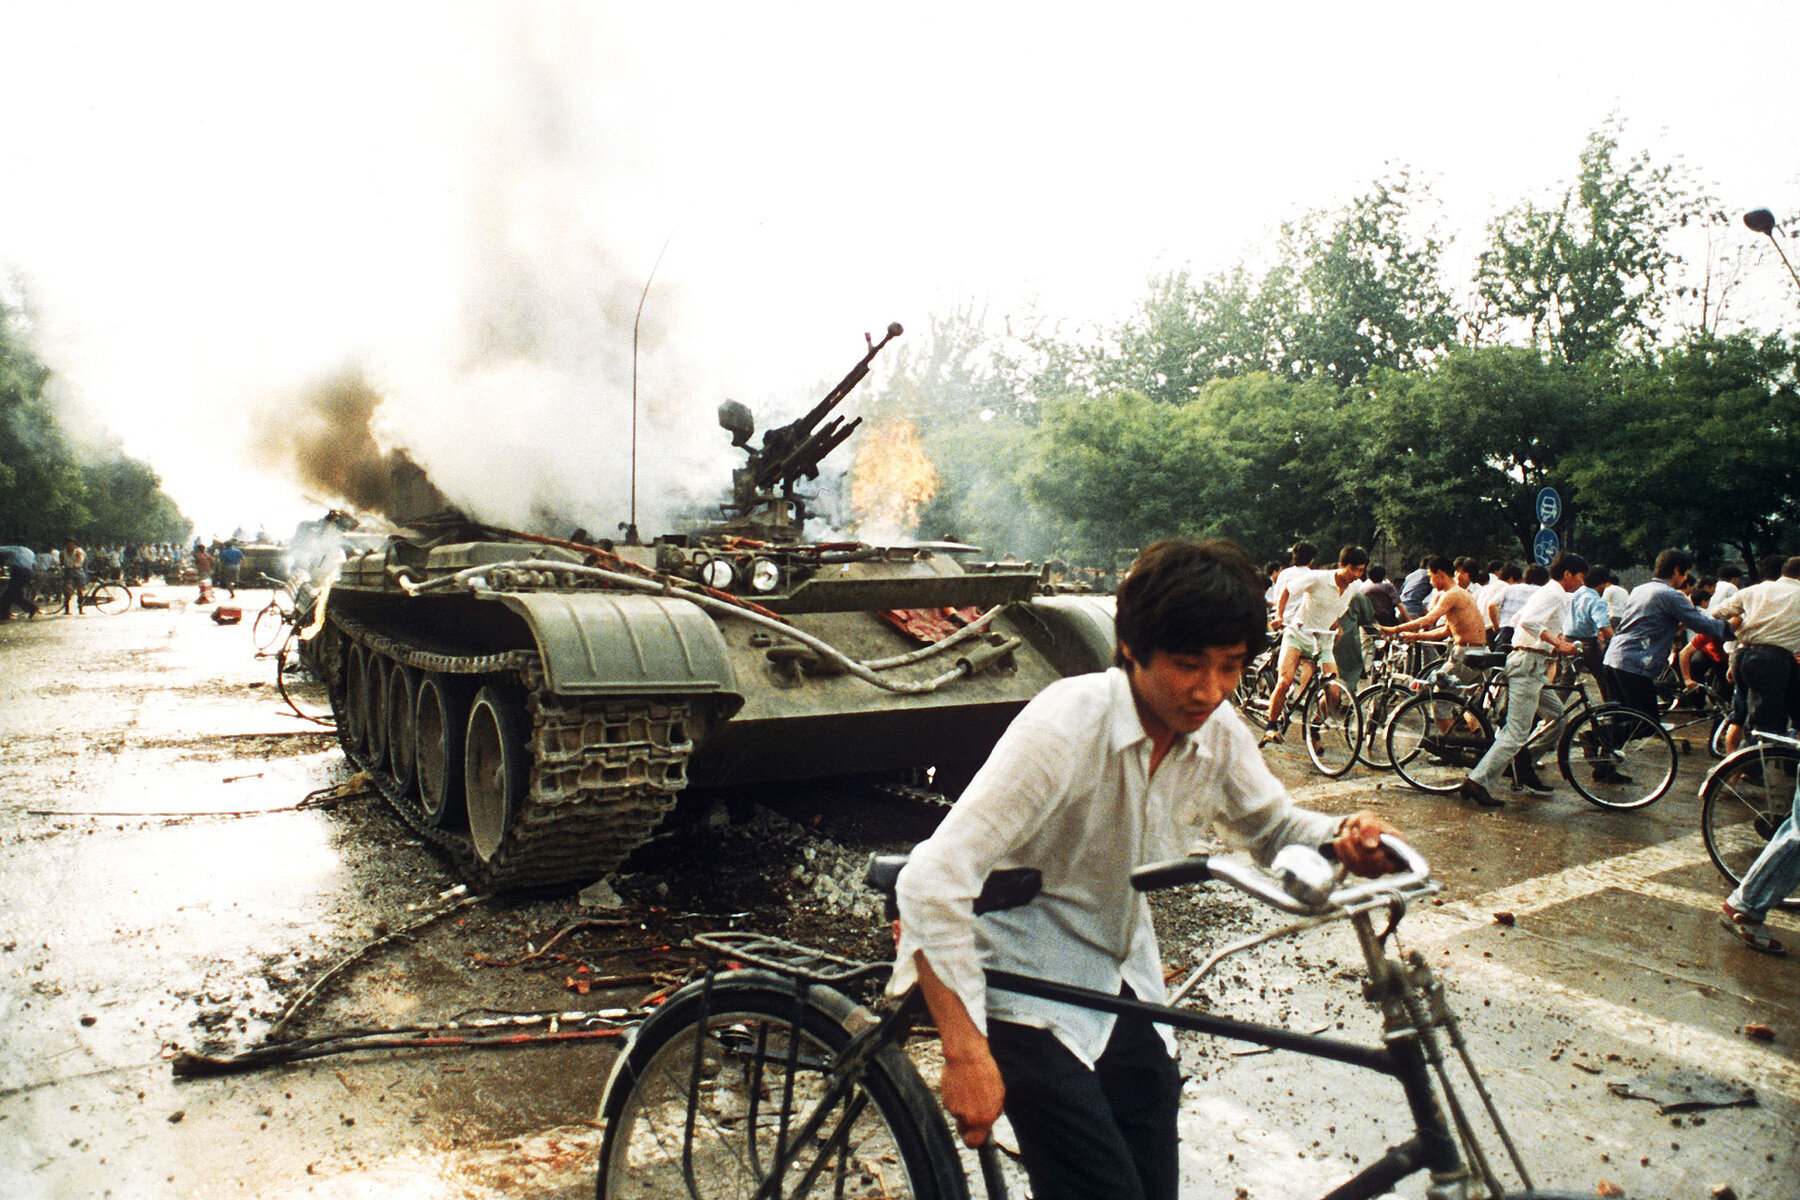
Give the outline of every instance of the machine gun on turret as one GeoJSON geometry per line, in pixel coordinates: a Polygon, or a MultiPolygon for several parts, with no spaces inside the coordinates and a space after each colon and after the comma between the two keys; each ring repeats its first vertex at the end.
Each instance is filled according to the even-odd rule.
{"type": "Polygon", "coordinates": [[[873,360],[886,344],[904,331],[898,322],[888,325],[885,336],[878,342],[866,333],[867,353],[817,405],[793,422],[764,432],[760,448],[750,447],[755,421],[747,405],[726,399],[718,408],[719,425],[733,435],[732,444],[747,451],[746,465],[733,471],[733,498],[725,507],[728,514],[757,525],[763,533],[797,538],[806,516],[806,500],[794,491],[800,480],[818,478],[820,461],[854,432],[863,419],[825,418],[867,375],[873,360]]]}

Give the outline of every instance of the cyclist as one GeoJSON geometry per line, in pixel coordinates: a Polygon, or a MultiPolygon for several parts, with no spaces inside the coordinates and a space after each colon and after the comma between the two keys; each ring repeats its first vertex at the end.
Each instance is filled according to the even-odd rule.
{"type": "Polygon", "coordinates": [[[1277,682],[1270,699],[1261,745],[1281,740],[1280,721],[1286,698],[1303,660],[1307,664],[1302,689],[1315,669],[1335,677],[1334,641],[1336,629],[1352,598],[1351,585],[1362,579],[1370,557],[1361,546],[1347,545],[1341,548],[1336,570],[1309,570],[1290,575],[1279,585],[1273,627],[1282,629],[1277,682]]]}
{"type": "Polygon", "coordinates": [[[1432,556],[1426,564],[1438,600],[1421,616],[1395,625],[1380,627],[1384,635],[1399,636],[1408,641],[1449,641],[1452,646],[1444,667],[1461,682],[1472,682],[1480,674],[1464,664],[1463,657],[1469,649],[1483,649],[1486,645],[1485,625],[1472,594],[1456,580],[1452,561],[1442,556],[1432,556]]]}
{"type": "Polygon", "coordinates": [[[1208,826],[1267,863],[1284,844],[1327,846],[1354,872],[1373,875],[1391,868],[1378,837],[1392,829],[1371,813],[1338,820],[1297,808],[1257,752],[1250,728],[1226,702],[1267,635],[1261,580],[1244,551],[1229,541],[1165,540],[1145,549],[1118,592],[1115,669],[1057,681],[1040,693],[1014,721],[933,837],[915,849],[898,881],[900,933],[892,990],[898,995],[917,981],[939,1029],[943,1053],[942,1094],[965,1142],[980,1145],[1003,1109],[1013,1126],[1033,1194],[1040,1199],[1174,1200],[1178,1185],[1176,1119],[1180,1086],[1172,1037],[1142,1018],[1120,1017],[985,989],[983,968],[1012,969],[1155,1002],[1164,998],[1163,970],[1147,903],[1128,883],[1134,867],[1182,852],[1208,826]],[[1041,894],[1027,906],[974,918],[973,903],[991,869],[1035,866],[1043,875],[1041,894]]]}
{"type": "Polygon", "coordinates": [[[1510,763],[1519,788],[1542,796],[1553,790],[1537,776],[1526,745],[1540,713],[1560,719],[1562,708],[1554,698],[1543,694],[1552,652],[1572,654],[1579,648],[1562,633],[1567,621],[1568,596],[1584,585],[1587,563],[1578,554],[1559,554],[1548,569],[1550,581],[1537,589],[1514,618],[1505,669],[1507,688],[1507,717],[1490,748],[1459,788],[1459,793],[1482,807],[1501,808],[1505,803],[1490,792],[1510,763]]]}
{"type": "Polygon", "coordinates": [[[1681,626],[1725,640],[1732,636],[1730,625],[1699,610],[1681,590],[1688,580],[1695,561],[1686,551],[1669,549],[1660,553],[1655,562],[1652,579],[1632,590],[1624,616],[1615,626],[1615,636],[1609,641],[1604,656],[1605,675],[1617,700],[1653,719],[1660,720],[1655,680],[1669,664],[1674,637],[1681,626]]]}

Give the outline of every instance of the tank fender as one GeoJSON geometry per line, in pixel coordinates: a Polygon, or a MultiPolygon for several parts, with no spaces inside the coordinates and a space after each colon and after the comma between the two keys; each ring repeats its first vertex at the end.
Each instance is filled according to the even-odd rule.
{"type": "Polygon", "coordinates": [[[591,590],[499,593],[497,598],[526,621],[537,644],[551,693],[582,696],[714,694],[727,701],[725,715],[737,711],[744,699],[727,655],[726,642],[712,619],[697,606],[675,597],[591,590]]]}
{"type": "Polygon", "coordinates": [[[1028,602],[1028,609],[1056,638],[1056,646],[1049,652],[1054,664],[1065,676],[1104,670],[1113,664],[1116,640],[1113,597],[1073,594],[1037,597],[1028,602]]]}

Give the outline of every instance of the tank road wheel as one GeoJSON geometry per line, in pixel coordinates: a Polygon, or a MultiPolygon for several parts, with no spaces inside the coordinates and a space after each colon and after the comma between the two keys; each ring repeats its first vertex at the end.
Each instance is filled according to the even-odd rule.
{"type": "Polygon", "coordinates": [[[388,765],[396,786],[403,795],[414,790],[416,771],[415,714],[415,699],[418,681],[418,671],[396,663],[389,668],[385,710],[388,765]]]}
{"type": "Polygon", "coordinates": [[[527,721],[521,702],[507,689],[488,684],[477,691],[469,716],[464,751],[465,797],[473,849],[483,862],[493,859],[517,815],[529,783],[529,765],[525,745],[527,721]]]}
{"type": "Polygon", "coordinates": [[[387,767],[387,681],[392,664],[382,655],[371,649],[367,654],[364,675],[364,734],[370,770],[378,772],[387,767]]]}
{"type": "Polygon", "coordinates": [[[352,643],[345,659],[344,684],[345,729],[348,745],[359,750],[366,744],[368,724],[367,690],[366,679],[369,653],[364,646],[352,643]]]}
{"type": "Polygon", "coordinates": [[[415,737],[415,768],[421,807],[426,823],[434,828],[460,828],[464,820],[464,742],[469,712],[471,687],[466,679],[453,675],[425,674],[417,684],[413,730],[415,737]]]}

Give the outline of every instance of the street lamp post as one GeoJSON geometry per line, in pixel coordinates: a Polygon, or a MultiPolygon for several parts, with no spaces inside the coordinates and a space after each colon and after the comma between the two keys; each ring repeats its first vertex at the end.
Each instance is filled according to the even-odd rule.
{"type": "Polygon", "coordinates": [[[1800,274],[1796,274],[1794,266],[1787,258],[1779,241],[1775,236],[1776,223],[1773,213],[1768,208],[1758,208],[1745,213],[1743,218],[1745,225],[1753,231],[1768,236],[1797,285],[1800,286],[1800,274]]]}

